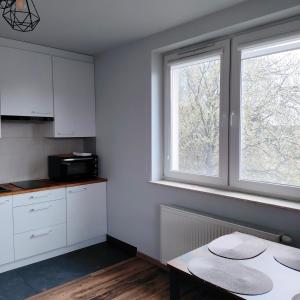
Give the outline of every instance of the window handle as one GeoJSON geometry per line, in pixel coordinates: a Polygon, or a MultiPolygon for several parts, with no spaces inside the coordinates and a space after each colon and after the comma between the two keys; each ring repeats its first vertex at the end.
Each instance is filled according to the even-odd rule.
{"type": "Polygon", "coordinates": [[[235,112],[231,112],[230,121],[230,126],[233,127],[235,122],[235,118],[236,116],[235,112]]]}

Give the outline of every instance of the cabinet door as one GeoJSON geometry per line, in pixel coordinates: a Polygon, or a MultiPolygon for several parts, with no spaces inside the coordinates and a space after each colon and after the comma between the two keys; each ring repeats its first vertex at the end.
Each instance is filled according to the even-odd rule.
{"type": "Polygon", "coordinates": [[[1,223],[0,238],[1,243],[0,244],[0,265],[12,262],[14,259],[13,233],[13,229],[12,206],[12,197],[10,196],[8,197],[0,197],[0,217],[1,223]]]}
{"type": "Polygon", "coordinates": [[[1,103],[1,114],[4,115],[19,116],[42,117],[53,117],[53,99],[52,76],[52,65],[50,56],[33,52],[26,51],[4,47],[0,47],[0,81],[1,103]]]}
{"type": "Polygon", "coordinates": [[[67,188],[67,244],[71,245],[92,239],[98,237],[107,233],[106,199],[106,183],[97,183],[81,186],[67,188]]]}
{"type": "Polygon", "coordinates": [[[55,57],[53,59],[53,71],[54,93],[54,108],[55,112],[54,133],[54,137],[90,137],[95,136],[95,99],[94,76],[94,64],[55,57]]]}

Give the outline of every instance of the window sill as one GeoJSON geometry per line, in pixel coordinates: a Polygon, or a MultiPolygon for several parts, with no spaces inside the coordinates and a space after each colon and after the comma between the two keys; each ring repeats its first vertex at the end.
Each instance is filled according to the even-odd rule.
{"type": "Polygon", "coordinates": [[[300,211],[300,203],[292,201],[266,197],[249,194],[238,192],[232,191],[228,191],[214,188],[195,185],[165,180],[158,180],[156,181],[150,181],[150,183],[158,185],[177,188],[191,191],[195,191],[204,193],[237,199],[248,202],[251,202],[262,205],[266,205],[276,207],[287,209],[295,211],[300,211]]]}

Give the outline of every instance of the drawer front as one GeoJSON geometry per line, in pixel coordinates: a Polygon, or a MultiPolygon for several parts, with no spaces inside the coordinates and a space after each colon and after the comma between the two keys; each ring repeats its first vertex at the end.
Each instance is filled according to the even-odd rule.
{"type": "Polygon", "coordinates": [[[58,189],[51,189],[43,191],[22,194],[13,196],[13,206],[15,207],[29,205],[45,202],[63,199],[65,199],[65,188],[62,188],[58,189]]]}
{"type": "Polygon", "coordinates": [[[26,258],[40,254],[60,248],[65,247],[66,245],[66,224],[61,224],[63,225],[58,225],[54,226],[24,233],[15,235],[14,239],[15,245],[15,259],[18,260],[26,258]]]}
{"type": "Polygon", "coordinates": [[[58,200],[49,202],[45,202],[26,206],[15,207],[13,212],[14,214],[14,230],[15,234],[37,229],[41,228],[45,228],[50,226],[59,224],[66,223],[66,199],[61,199],[63,200],[58,200]]]}

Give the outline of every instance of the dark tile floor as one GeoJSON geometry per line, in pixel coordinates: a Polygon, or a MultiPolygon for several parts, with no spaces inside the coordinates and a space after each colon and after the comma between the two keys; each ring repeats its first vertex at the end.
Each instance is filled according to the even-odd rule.
{"type": "Polygon", "coordinates": [[[40,262],[11,271],[0,274],[0,300],[22,300],[28,297],[75,279],[96,271],[103,268],[114,264],[126,259],[130,258],[130,255],[113,245],[106,242],[80,250],[76,251],[57,257],[40,262]]]}

